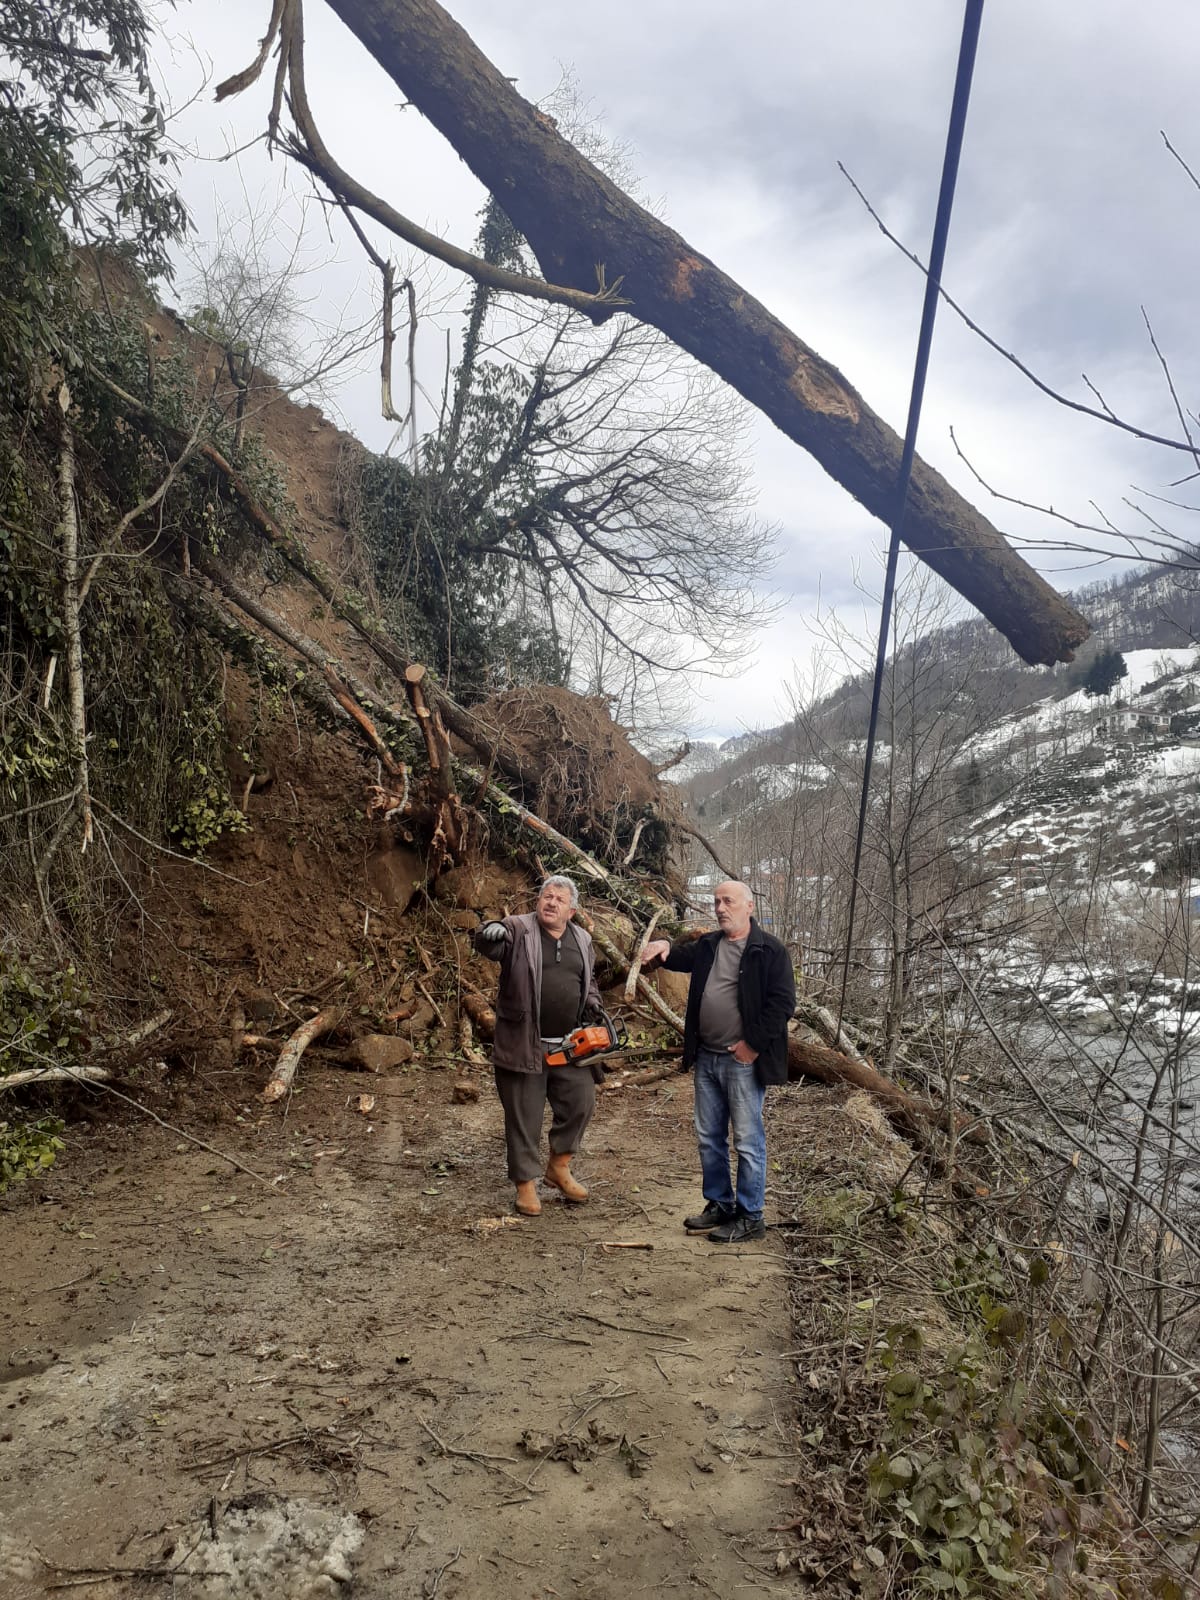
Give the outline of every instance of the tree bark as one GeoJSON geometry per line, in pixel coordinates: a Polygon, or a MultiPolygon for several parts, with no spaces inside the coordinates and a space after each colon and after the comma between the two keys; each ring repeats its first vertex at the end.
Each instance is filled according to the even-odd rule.
{"type": "Polygon", "coordinates": [[[58,401],[61,410],[60,469],[59,477],[61,516],[59,527],[62,552],[62,619],[65,638],[70,718],[74,746],[75,786],[83,822],[81,852],[86,852],[93,839],[93,815],[91,806],[83,655],[80,626],[79,526],[76,499],[74,434],[67,416],[71,403],[71,394],[64,382],[60,387],[58,401]]]}
{"type": "MultiPolygon", "coordinates": [[[[811,1038],[804,1038],[792,1028],[788,1040],[788,1064],[790,1078],[808,1077],[824,1083],[863,1089],[879,1100],[888,1117],[900,1130],[924,1145],[928,1143],[930,1126],[949,1132],[951,1125],[951,1112],[924,1098],[908,1093],[861,1058],[854,1059],[811,1038]]],[[[983,1145],[991,1141],[987,1125],[978,1119],[959,1117],[953,1122],[957,1136],[983,1145]]]]}
{"type": "Polygon", "coordinates": [[[315,1038],[334,1029],[341,1021],[344,1014],[342,1007],[333,1007],[323,1010],[296,1029],[280,1054],[274,1073],[260,1094],[260,1099],[267,1104],[275,1103],[289,1093],[302,1055],[315,1038]]]}
{"type": "MultiPolygon", "coordinates": [[[[528,241],[548,281],[592,290],[619,282],[632,314],[660,331],[716,372],[805,449],[872,514],[890,523],[894,513],[902,441],[841,375],[718,267],[631,199],[557,133],[549,119],[522,97],[435,0],[329,0],[329,5],[484,183],[528,241]]],[[[913,474],[906,523],[906,544],[982,612],[1030,664],[1069,660],[1090,631],[1086,620],[1013,551],[1001,534],[934,470],[918,459],[913,474]]]]}

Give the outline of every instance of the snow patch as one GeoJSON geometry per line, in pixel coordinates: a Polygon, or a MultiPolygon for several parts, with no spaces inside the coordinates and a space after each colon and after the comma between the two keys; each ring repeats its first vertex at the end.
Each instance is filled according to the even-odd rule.
{"type": "Polygon", "coordinates": [[[264,1493],[230,1505],[219,1522],[215,1538],[205,1536],[173,1575],[174,1592],[201,1594],[221,1600],[327,1600],[345,1593],[353,1577],[352,1564],[366,1534],[359,1517],[298,1500],[278,1499],[264,1493]]]}

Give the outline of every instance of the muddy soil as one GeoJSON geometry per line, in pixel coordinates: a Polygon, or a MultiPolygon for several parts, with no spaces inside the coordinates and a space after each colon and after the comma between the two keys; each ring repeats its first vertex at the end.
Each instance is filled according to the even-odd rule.
{"type": "Polygon", "coordinates": [[[126,1595],[434,1597],[623,1597],[797,1592],[798,1575],[782,1571],[795,1536],[773,1528],[790,1520],[797,1406],[782,1237],[724,1249],[684,1235],[680,1218],[699,1203],[689,1079],[673,1078],[652,1091],[605,1094],[577,1167],[593,1198],[578,1208],[547,1195],[540,1219],[516,1220],[504,1177],[501,1114],[485,1070],[475,1072],[479,1101],[454,1104],[451,1074],[422,1068],[371,1081],[307,1062],[285,1115],[245,1099],[217,1126],[188,1129],[245,1165],[246,1172],[150,1120],[95,1128],[43,1182],[0,1203],[5,1292],[0,1309],[0,1593],[21,1600],[72,1587],[99,1600],[126,1595]]]}

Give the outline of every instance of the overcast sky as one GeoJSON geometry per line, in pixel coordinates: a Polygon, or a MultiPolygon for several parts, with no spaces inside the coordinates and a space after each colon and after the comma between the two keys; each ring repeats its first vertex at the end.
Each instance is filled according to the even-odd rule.
{"type": "MultiPolygon", "coordinates": [[[[958,0],[605,0],[450,0],[448,9],[527,98],[545,98],[569,68],[608,136],[625,144],[644,191],[668,221],[843,371],[874,408],[902,432],[921,307],[922,279],[878,231],[836,167],[842,160],[895,232],[927,255],[962,21],[958,0]]],[[[1117,413],[1150,429],[1178,435],[1173,405],[1141,317],[1145,307],[1185,405],[1200,395],[1200,353],[1195,336],[1200,193],[1163,144],[1161,131],[1200,174],[1200,109],[1195,87],[1200,17],[1188,0],[1047,5],[1045,0],[994,0],[985,10],[944,283],[976,319],[1055,387],[1086,401],[1085,372],[1117,413]]],[[[1087,518],[1093,501],[1130,528],[1140,521],[1121,504],[1132,482],[1159,492],[1186,472],[1186,459],[1139,444],[1055,405],[941,309],[918,449],[1064,587],[1108,570],[1052,548],[1063,536],[1047,518],[991,502],[954,454],[950,427],[986,481],[1017,497],[1087,518]]],[[[776,586],[786,605],[735,681],[698,684],[693,733],[721,736],[784,719],[789,682],[808,666],[817,609],[833,605],[861,630],[876,626],[855,585],[873,587],[885,531],[797,447],[761,420],[753,435],[759,513],[783,530],[776,586]]],[[[482,189],[320,0],[306,6],[310,99],[333,154],[409,216],[464,246],[472,242],[482,189]]],[[[178,117],[174,131],[200,159],[185,161],[182,186],[202,240],[212,237],[216,216],[271,211],[279,194],[303,196],[308,181],[254,147],[232,162],[212,159],[253,139],[264,125],[269,84],[215,107],[210,91],[178,117]]],[[[172,43],[160,59],[174,101],[195,89],[203,66],[217,82],[251,60],[270,6],[184,0],[162,20],[172,43]]],[[[310,207],[310,283],[327,311],[349,302],[366,315],[373,279],[342,232],[330,234],[310,207]]],[[[366,373],[338,396],[345,422],[374,449],[387,448],[393,430],[378,417],[377,383],[366,373]]],[[[431,319],[421,375],[436,390],[440,344],[431,319]]],[[[430,291],[461,302],[466,292],[447,274],[430,291]]],[[[1178,512],[1171,526],[1195,538],[1178,512]]],[[[276,224],[287,235],[289,201],[276,224]]]]}

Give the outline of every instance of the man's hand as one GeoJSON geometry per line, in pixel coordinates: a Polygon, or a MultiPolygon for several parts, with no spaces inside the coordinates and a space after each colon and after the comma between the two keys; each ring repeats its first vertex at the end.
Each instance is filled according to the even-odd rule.
{"type": "Polygon", "coordinates": [[[670,941],[663,939],[652,941],[645,946],[642,958],[642,970],[651,970],[669,955],[671,948],[670,941]]]}
{"type": "Polygon", "coordinates": [[[498,960],[502,959],[501,953],[510,940],[510,932],[502,922],[492,921],[480,927],[473,938],[476,948],[488,958],[498,960]]]}
{"type": "Polygon", "coordinates": [[[745,1065],[753,1064],[757,1059],[759,1052],[750,1047],[744,1040],[738,1040],[731,1048],[731,1053],[736,1061],[740,1064],[745,1065]]]}

